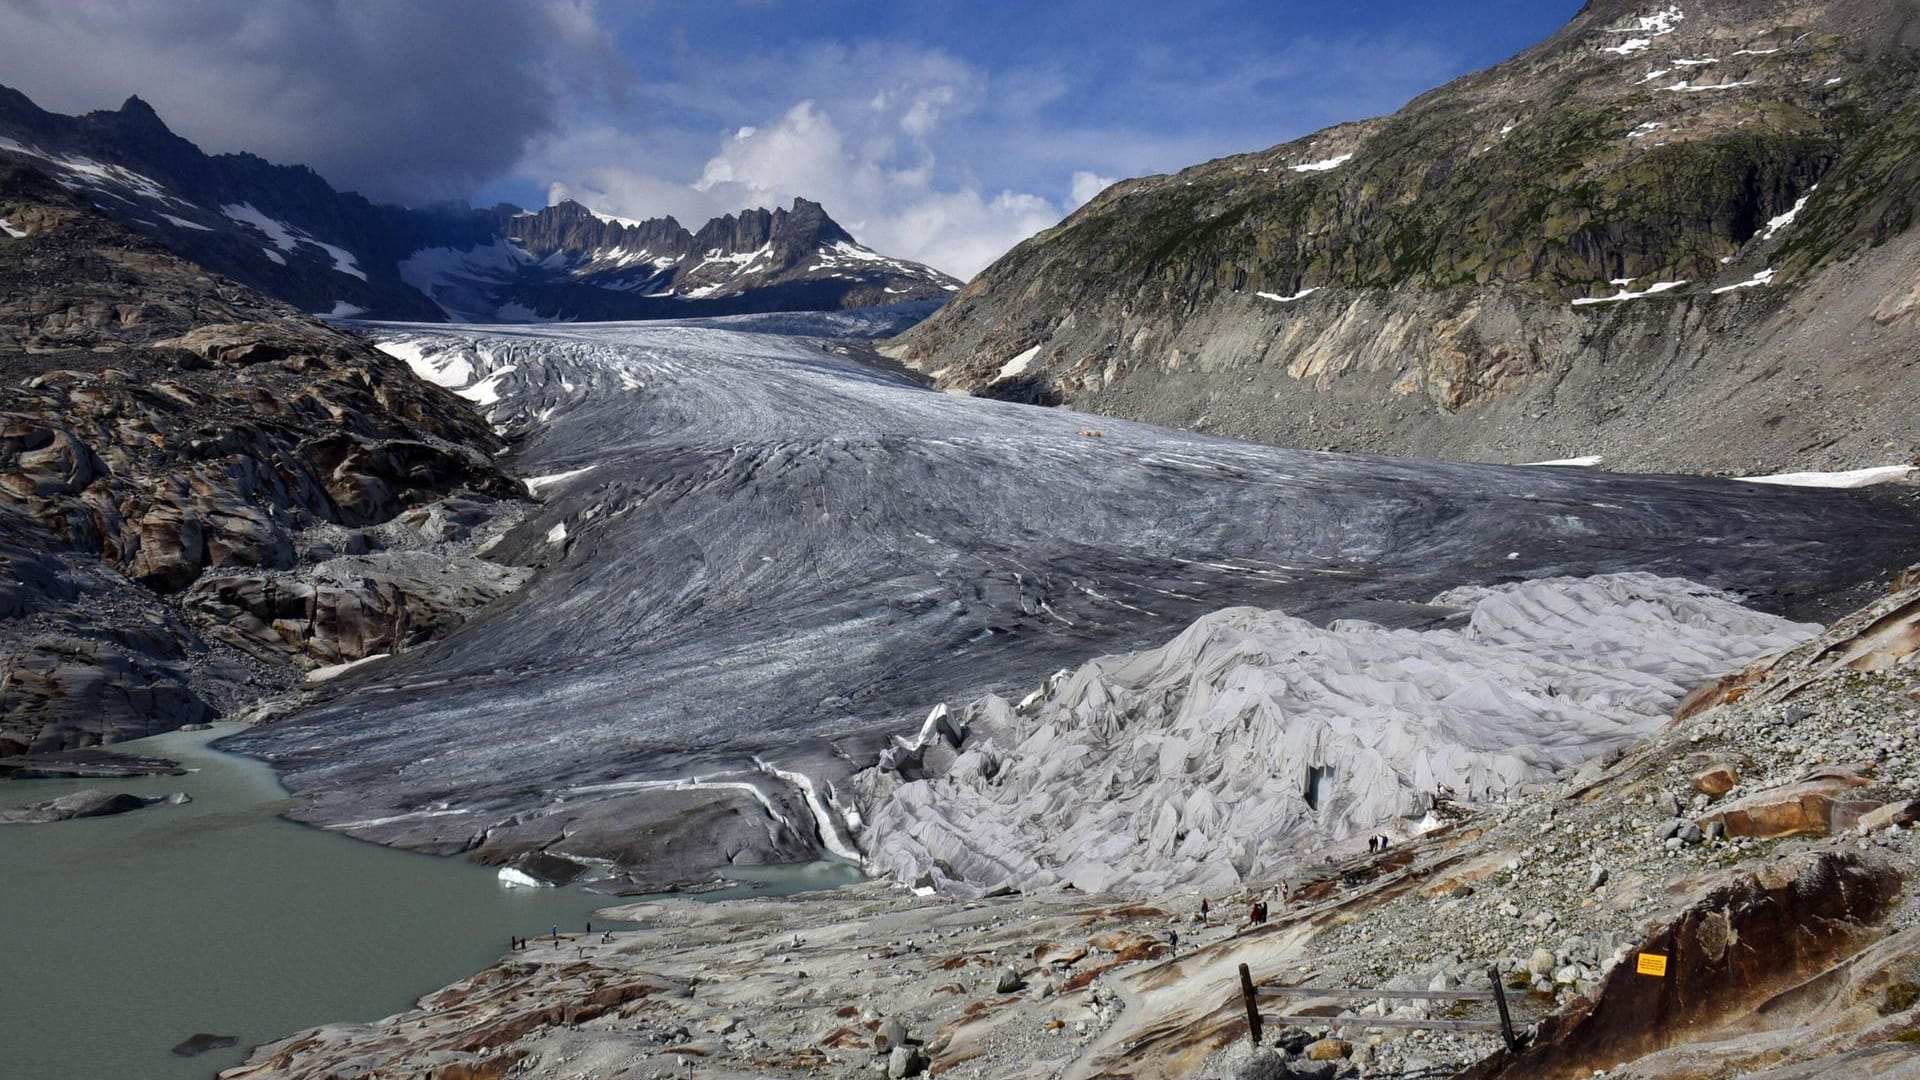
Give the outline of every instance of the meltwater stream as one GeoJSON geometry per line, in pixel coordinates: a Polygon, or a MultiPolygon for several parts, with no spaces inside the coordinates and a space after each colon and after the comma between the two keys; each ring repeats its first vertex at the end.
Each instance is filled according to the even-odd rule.
{"type": "MultiPolygon", "coordinates": [[[[593,911],[615,901],[580,889],[501,888],[492,869],[463,860],[413,854],[290,823],[277,816],[291,801],[264,764],[211,750],[206,743],[239,727],[224,725],[212,731],[173,733],[121,745],[128,751],[172,758],[194,772],[130,780],[53,780],[0,782],[0,806],[34,803],[87,788],[148,793],[189,792],[192,803],[160,805],[113,817],[0,828],[0,1075],[38,1080],[201,1080],[241,1060],[249,1047],[325,1022],[372,1020],[404,1009],[420,996],[490,964],[506,950],[509,937],[582,932],[593,911]],[[237,1037],[237,1045],[190,1058],[174,1057],[171,1047],[201,1032],[237,1037]]],[[[835,885],[846,880],[816,868],[769,879],[766,892],[835,885]]]]}

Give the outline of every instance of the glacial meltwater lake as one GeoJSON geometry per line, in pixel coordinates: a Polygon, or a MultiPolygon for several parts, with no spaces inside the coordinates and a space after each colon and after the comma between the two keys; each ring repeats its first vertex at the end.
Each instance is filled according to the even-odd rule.
{"type": "MultiPolygon", "coordinates": [[[[88,788],[158,794],[186,791],[193,803],[150,807],[117,816],[0,829],[0,1075],[35,1080],[202,1080],[242,1060],[250,1047],[321,1023],[372,1020],[406,1009],[420,996],[487,966],[506,950],[510,936],[582,931],[593,910],[622,901],[580,889],[505,889],[487,866],[384,848],[279,819],[290,800],[266,765],[213,750],[207,744],[240,726],[223,724],[211,731],[178,732],[115,746],[129,752],[173,758],[193,773],[130,779],[0,781],[0,806],[22,806],[88,788]],[[188,1058],[175,1057],[170,1048],[200,1032],[238,1037],[238,1045],[188,1058]]],[[[764,888],[701,894],[701,900],[829,887],[851,880],[851,867],[770,868],[757,876],[764,888]]]]}

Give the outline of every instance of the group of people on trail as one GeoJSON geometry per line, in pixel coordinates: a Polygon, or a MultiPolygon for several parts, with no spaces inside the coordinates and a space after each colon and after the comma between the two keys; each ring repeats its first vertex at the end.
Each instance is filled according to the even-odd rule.
{"type": "MultiPolygon", "coordinates": [[[[531,939],[514,936],[510,936],[510,951],[524,951],[529,947],[531,939]]],[[[561,939],[557,924],[554,924],[550,929],[550,936],[556,947],[561,939]]],[[[603,934],[602,943],[609,943],[612,939],[612,932],[608,931],[603,934]]],[[[592,928],[588,921],[585,925],[585,934],[590,935],[592,928]]]]}
{"type": "Polygon", "coordinates": [[[1386,834],[1369,837],[1369,849],[1370,853],[1376,853],[1383,852],[1389,847],[1389,838],[1386,834]]]}

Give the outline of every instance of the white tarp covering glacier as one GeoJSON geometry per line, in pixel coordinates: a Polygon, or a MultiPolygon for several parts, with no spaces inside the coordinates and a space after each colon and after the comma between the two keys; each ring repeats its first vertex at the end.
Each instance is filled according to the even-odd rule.
{"type": "Polygon", "coordinates": [[[1184,886],[1222,887],[1275,868],[1298,849],[1365,833],[1390,832],[1425,814],[1442,788],[1463,799],[1497,799],[1660,725],[1695,683],[1802,641],[1820,629],[1744,608],[1730,595],[1670,578],[1631,573],[1450,590],[1433,602],[1462,614],[1437,629],[1393,629],[1354,619],[1321,627],[1276,611],[1236,607],[1204,616],[1162,647],[1096,659],[1054,682],[1051,693],[1024,712],[989,694],[964,711],[958,747],[931,737],[856,780],[867,799],[861,837],[872,869],[908,882],[963,892],[1061,886],[1146,894],[1184,886]]]}

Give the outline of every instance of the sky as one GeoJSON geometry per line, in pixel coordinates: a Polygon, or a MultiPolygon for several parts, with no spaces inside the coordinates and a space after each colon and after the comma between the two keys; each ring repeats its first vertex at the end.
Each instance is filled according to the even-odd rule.
{"type": "Polygon", "coordinates": [[[1023,238],[1051,225],[1116,179],[1179,169],[1218,156],[1264,148],[1342,121],[1383,114],[1455,76],[1490,65],[1551,34],[1580,8],[1579,0],[1359,0],[1336,4],[1290,0],[1131,0],[836,2],[832,0],[108,0],[8,0],[0,6],[0,79],[56,112],[109,108],[138,93],[177,131],[210,152],[251,151],[276,162],[309,164],[338,187],[406,205],[449,199],[539,206],[571,196],[604,213],[643,218],[671,214],[692,228],[720,213],[813,198],[866,245],[968,278],[1023,238]]]}

